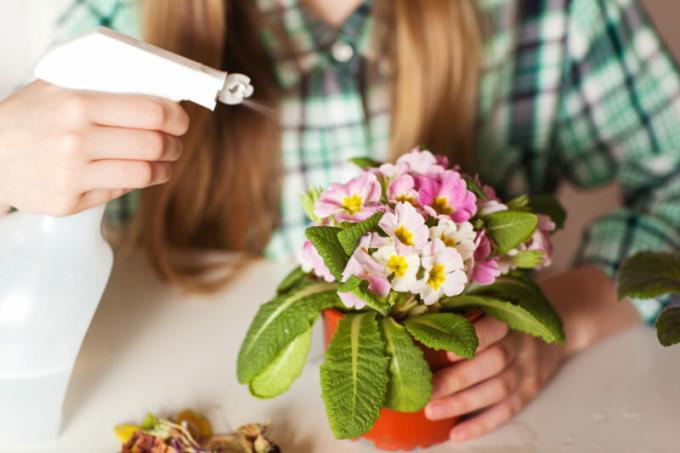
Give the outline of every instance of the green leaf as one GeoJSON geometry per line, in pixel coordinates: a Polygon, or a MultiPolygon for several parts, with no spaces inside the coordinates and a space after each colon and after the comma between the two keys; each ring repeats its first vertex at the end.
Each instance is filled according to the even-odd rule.
{"type": "Polygon", "coordinates": [[[360,299],[365,302],[367,306],[384,315],[389,311],[390,306],[386,299],[378,296],[369,290],[369,282],[353,275],[345,282],[341,283],[338,287],[338,292],[341,293],[349,292],[360,299]]]}
{"type": "Polygon", "coordinates": [[[680,306],[670,306],[665,308],[659,316],[656,322],[657,336],[660,343],[664,346],[669,346],[680,343],[680,306]]]}
{"type": "MultiPolygon", "coordinates": [[[[303,271],[301,267],[299,266],[294,269],[281,281],[276,290],[278,295],[286,293],[293,289],[305,279],[308,275],[308,273],[303,271]]],[[[314,280],[309,279],[309,283],[314,280]]]]}
{"type": "Polygon", "coordinates": [[[152,412],[148,412],[146,417],[141,424],[140,427],[142,430],[147,431],[153,430],[158,424],[158,419],[152,412]]]}
{"type": "Polygon", "coordinates": [[[288,390],[292,384],[300,375],[306,363],[311,344],[311,336],[312,330],[311,328],[306,331],[297,337],[283,349],[273,362],[272,362],[257,376],[250,383],[250,392],[255,396],[261,398],[272,398],[281,394],[288,390]]]}
{"type": "Polygon", "coordinates": [[[437,350],[444,350],[452,352],[461,357],[468,358],[473,357],[478,346],[478,339],[476,335],[475,330],[471,322],[462,316],[451,313],[433,313],[407,319],[404,324],[409,333],[417,340],[429,348],[437,350]]]}
{"type": "Polygon", "coordinates": [[[482,309],[489,315],[505,323],[512,329],[542,338],[547,342],[555,342],[555,336],[552,332],[529,312],[522,307],[511,302],[487,296],[461,295],[446,300],[444,305],[448,308],[465,309],[477,308],[482,309]]]}
{"type": "Polygon", "coordinates": [[[472,177],[465,175],[463,177],[467,185],[467,189],[474,193],[479,199],[484,200],[488,198],[484,193],[482,189],[472,177]]]}
{"type": "Polygon", "coordinates": [[[357,166],[362,169],[367,169],[371,168],[380,167],[382,163],[373,159],[369,157],[357,157],[349,159],[349,161],[357,166]]]}
{"type": "Polygon", "coordinates": [[[503,276],[499,278],[491,285],[477,287],[470,295],[463,295],[445,299],[442,304],[446,307],[458,309],[481,308],[490,315],[506,323],[511,328],[542,338],[548,343],[564,341],[564,334],[561,321],[559,316],[538,286],[532,281],[524,277],[503,276]]]}
{"type": "Polygon", "coordinates": [[[509,210],[513,210],[524,211],[528,210],[529,206],[529,197],[526,195],[521,195],[516,197],[509,201],[506,205],[509,210]]]}
{"type": "Polygon", "coordinates": [[[378,418],[380,409],[385,401],[389,380],[388,371],[389,359],[386,355],[384,342],[380,333],[375,313],[366,313],[347,315],[342,319],[325,355],[325,360],[320,369],[322,394],[331,428],[336,438],[340,439],[357,437],[367,432],[378,418]]]}
{"type": "Polygon", "coordinates": [[[321,196],[324,191],[322,187],[314,186],[309,188],[307,192],[300,196],[300,201],[302,206],[305,212],[309,219],[313,222],[318,222],[319,219],[314,212],[314,208],[317,201],[321,196]]]}
{"type": "Polygon", "coordinates": [[[636,254],[626,260],[619,271],[617,287],[618,298],[623,299],[627,297],[645,299],[649,299],[670,293],[680,293],[680,253],[644,251],[636,254]]]}
{"type": "Polygon", "coordinates": [[[338,233],[337,237],[346,255],[351,256],[355,250],[361,237],[369,232],[374,231],[378,228],[378,224],[384,213],[378,212],[373,215],[364,221],[352,224],[338,233]]]}
{"type": "Polygon", "coordinates": [[[305,235],[312,243],[328,268],[337,281],[340,281],[348,260],[348,256],[345,252],[338,239],[338,234],[341,230],[339,228],[327,226],[313,226],[306,229],[305,235]]]}
{"type": "Polygon", "coordinates": [[[507,210],[497,212],[484,216],[484,220],[487,233],[496,245],[497,253],[502,255],[515,248],[529,239],[537,226],[538,220],[536,215],[528,212],[507,210]]]}
{"type": "Polygon", "coordinates": [[[390,357],[389,371],[391,377],[386,398],[385,407],[402,412],[416,412],[425,407],[431,397],[432,389],[432,375],[428,364],[421,349],[415,345],[411,337],[404,328],[393,319],[388,317],[380,320],[382,331],[386,344],[386,350],[390,357]]]}
{"type": "Polygon", "coordinates": [[[490,295],[500,299],[507,300],[522,307],[527,311],[551,332],[551,336],[541,336],[545,341],[562,343],[565,339],[561,319],[541,289],[534,281],[523,275],[519,274],[518,276],[504,276],[497,279],[494,284],[478,288],[475,292],[479,294],[490,295]]]}
{"type": "Polygon", "coordinates": [[[513,264],[519,268],[524,269],[533,269],[542,264],[543,264],[545,255],[543,251],[537,250],[523,250],[512,256],[513,264]]]}
{"type": "Polygon", "coordinates": [[[559,230],[563,228],[566,221],[567,215],[566,211],[558,199],[551,195],[545,194],[531,197],[529,203],[532,210],[537,213],[547,215],[556,224],[556,230],[559,230]]]}
{"type": "Polygon", "coordinates": [[[387,295],[386,301],[390,307],[392,307],[398,304],[403,303],[407,300],[406,299],[413,296],[407,293],[398,292],[393,290],[387,295]]]}
{"type": "Polygon", "coordinates": [[[285,295],[278,296],[271,301],[261,306],[250,326],[240,349],[237,361],[237,374],[239,382],[243,384],[248,383],[259,374],[297,337],[309,329],[318,318],[322,310],[340,304],[337,296],[335,284],[323,282],[313,284],[302,289],[285,295]]]}

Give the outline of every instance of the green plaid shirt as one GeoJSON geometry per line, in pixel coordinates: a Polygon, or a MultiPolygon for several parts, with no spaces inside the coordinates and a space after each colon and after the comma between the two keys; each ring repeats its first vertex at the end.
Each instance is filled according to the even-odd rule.
{"type": "MultiPolygon", "coordinates": [[[[576,263],[595,263],[613,277],[623,259],[639,249],[680,249],[680,79],[677,69],[636,0],[481,0],[479,4],[490,25],[490,34],[485,42],[479,100],[477,162],[481,177],[505,196],[520,192],[540,193],[553,192],[564,179],[581,188],[592,188],[617,180],[623,188],[624,205],[588,226],[576,263]]],[[[372,2],[367,0],[338,31],[328,27],[293,0],[258,0],[265,18],[281,23],[295,47],[295,54],[289,56],[266,31],[263,38],[276,62],[275,71],[285,94],[281,102],[283,181],[280,224],[266,253],[274,258],[292,256],[301,244],[306,220],[297,198],[309,185],[324,185],[356,175],[356,169],[346,163],[348,158],[367,154],[378,159],[385,159],[389,133],[388,75],[382,70],[378,36],[381,24],[371,16],[372,2]],[[379,68],[366,77],[366,66],[379,68]]],[[[132,35],[139,35],[139,19],[136,6],[123,0],[78,0],[62,18],[62,38],[102,24],[132,35]]],[[[134,198],[109,205],[114,220],[126,218],[134,206],[134,198]]],[[[649,322],[657,316],[661,301],[635,301],[643,317],[649,322]]]]}

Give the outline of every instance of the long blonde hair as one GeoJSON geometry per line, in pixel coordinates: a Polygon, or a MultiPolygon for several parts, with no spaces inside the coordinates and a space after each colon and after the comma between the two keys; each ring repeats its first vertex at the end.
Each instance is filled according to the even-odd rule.
{"type": "MultiPolygon", "coordinates": [[[[162,277],[194,290],[209,289],[200,278],[206,269],[202,266],[192,266],[175,257],[173,251],[201,248],[222,249],[257,255],[263,251],[278,221],[280,180],[280,127],[276,120],[244,108],[221,106],[213,113],[187,105],[193,123],[185,139],[185,153],[176,166],[170,183],[144,190],[138,224],[140,238],[152,262],[162,277]]],[[[393,157],[421,143],[438,153],[447,154],[456,162],[469,167],[472,157],[481,38],[478,16],[474,0],[377,0],[373,14],[383,13],[393,40],[388,57],[392,72],[391,153],[393,157]]],[[[145,39],[154,44],[214,67],[247,74],[252,77],[257,102],[276,110],[280,94],[273,72],[273,62],[263,47],[259,33],[263,24],[253,0],[146,0],[143,27],[145,39]]]]}

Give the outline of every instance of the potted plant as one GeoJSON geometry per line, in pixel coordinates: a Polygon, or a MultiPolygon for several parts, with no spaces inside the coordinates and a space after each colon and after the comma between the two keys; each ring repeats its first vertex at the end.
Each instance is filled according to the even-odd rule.
{"type": "Polygon", "coordinates": [[[626,260],[619,271],[617,290],[619,301],[626,298],[649,299],[663,297],[670,298],[671,303],[661,312],[656,321],[657,336],[660,343],[665,346],[669,346],[680,343],[680,296],[680,252],[666,252],[644,251],[636,254],[626,260]]]}
{"type": "Polygon", "coordinates": [[[433,422],[424,418],[423,409],[431,397],[431,371],[446,364],[444,351],[451,351],[464,358],[472,358],[479,343],[471,320],[482,312],[507,323],[510,328],[540,337],[547,342],[564,341],[561,321],[541,291],[526,272],[549,264],[551,253],[550,233],[563,224],[565,215],[559,203],[549,197],[517,197],[504,204],[489,187],[449,166],[446,158],[417,149],[401,157],[395,164],[383,164],[367,159],[354,159],[363,172],[345,184],[333,184],[327,189],[312,189],[301,200],[314,225],[308,228],[300,265],[280,283],[275,298],[260,307],[242,343],[237,362],[238,379],[258,398],[272,398],[286,391],[303,370],[310,346],[312,325],[323,315],[326,328],[327,351],[321,369],[321,391],[331,429],[338,439],[366,436],[382,449],[411,449],[445,441],[456,419],[433,422]]]}

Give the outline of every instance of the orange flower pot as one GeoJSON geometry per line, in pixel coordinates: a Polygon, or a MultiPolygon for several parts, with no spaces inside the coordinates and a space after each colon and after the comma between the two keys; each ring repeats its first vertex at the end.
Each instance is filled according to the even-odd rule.
{"type": "MultiPolygon", "coordinates": [[[[425,417],[424,410],[412,413],[400,412],[382,407],[379,417],[371,430],[361,437],[372,441],[378,449],[394,451],[395,450],[412,450],[416,448],[423,448],[444,442],[449,439],[449,433],[458,420],[458,417],[435,421],[431,421],[425,417]]],[[[325,332],[325,345],[328,346],[338,327],[339,322],[345,314],[333,309],[326,309],[323,313],[325,332]]],[[[420,345],[432,371],[436,371],[451,363],[447,359],[445,351],[435,351],[420,345]]]]}

